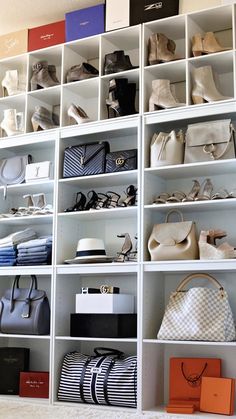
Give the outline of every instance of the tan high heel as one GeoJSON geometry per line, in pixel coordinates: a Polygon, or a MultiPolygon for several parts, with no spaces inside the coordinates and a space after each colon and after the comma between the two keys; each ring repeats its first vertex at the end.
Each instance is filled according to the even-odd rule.
{"type": "Polygon", "coordinates": [[[209,230],[207,231],[201,231],[198,244],[199,246],[199,255],[200,259],[206,260],[213,259],[231,259],[236,257],[236,249],[228,243],[226,241],[217,247],[215,246],[216,239],[220,239],[227,236],[226,231],[218,230],[209,230]]]}
{"type": "Polygon", "coordinates": [[[176,97],[173,94],[171,90],[170,80],[164,79],[158,79],[152,81],[152,93],[149,100],[149,112],[156,111],[154,110],[161,109],[165,109],[175,107],[185,106],[187,104],[183,103],[180,103],[176,97]]]}
{"type": "Polygon", "coordinates": [[[224,51],[232,49],[229,47],[224,47],[220,45],[214,33],[212,32],[206,32],[205,36],[203,36],[199,33],[195,34],[192,38],[192,49],[193,55],[194,57],[199,56],[203,54],[209,54],[224,51]]]}
{"type": "Polygon", "coordinates": [[[86,113],[81,107],[77,106],[72,103],[69,107],[67,112],[71,122],[71,118],[73,118],[77,123],[78,124],[87,123],[85,122],[90,122],[91,120],[86,113]]]}
{"type": "Polygon", "coordinates": [[[208,178],[204,180],[196,197],[195,196],[195,201],[208,200],[210,200],[212,195],[213,187],[211,180],[208,178]]]}
{"type": "Polygon", "coordinates": [[[191,191],[186,195],[187,196],[183,198],[182,202],[185,202],[194,201],[200,190],[200,184],[197,179],[196,181],[195,178],[193,181],[193,185],[191,191]]]}
{"type": "Polygon", "coordinates": [[[213,74],[212,67],[209,65],[193,69],[193,83],[194,83],[192,91],[192,99],[194,104],[199,104],[205,102],[203,101],[211,102],[215,101],[231,99],[231,97],[224,96],[217,90],[214,79],[213,74]]]}

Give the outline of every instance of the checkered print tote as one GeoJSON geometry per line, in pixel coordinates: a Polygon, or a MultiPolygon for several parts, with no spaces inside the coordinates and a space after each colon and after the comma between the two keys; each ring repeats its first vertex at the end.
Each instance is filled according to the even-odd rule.
{"type": "Polygon", "coordinates": [[[163,320],[157,336],[158,340],[215,341],[234,341],[236,337],[235,325],[232,312],[229,303],[227,293],[221,285],[215,278],[208,274],[202,273],[197,274],[195,273],[188,276],[181,282],[176,291],[171,294],[169,302],[166,308],[163,320]],[[184,290],[185,285],[192,279],[201,277],[207,279],[213,283],[217,289],[202,287],[191,288],[187,290],[184,290]]]}

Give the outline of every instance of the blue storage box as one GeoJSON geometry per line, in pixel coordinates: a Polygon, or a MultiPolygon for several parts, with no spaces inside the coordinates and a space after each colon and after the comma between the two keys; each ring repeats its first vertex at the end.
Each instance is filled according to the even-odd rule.
{"type": "Polygon", "coordinates": [[[87,37],[90,36],[102,33],[105,31],[105,8],[104,4],[99,4],[99,5],[70,12],[65,14],[66,26],[66,42],[87,37]]]}

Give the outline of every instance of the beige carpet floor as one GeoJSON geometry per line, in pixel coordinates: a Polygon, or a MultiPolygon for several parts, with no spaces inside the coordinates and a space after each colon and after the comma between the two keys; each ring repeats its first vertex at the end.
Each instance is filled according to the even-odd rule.
{"type": "MultiPolygon", "coordinates": [[[[65,406],[48,406],[40,404],[21,403],[13,401],[11,402],[0,401],[0,418],[3,419],[158,419],[164,417],[163,415],[145,415],[141,416],[136,414],[113,410],[112,408],[108,410],[100,408],[96,409],[89,407],[80,406],[76,407],[65,406]]],[[[168,419],[166,415],[164,419],[168,419]]]]}

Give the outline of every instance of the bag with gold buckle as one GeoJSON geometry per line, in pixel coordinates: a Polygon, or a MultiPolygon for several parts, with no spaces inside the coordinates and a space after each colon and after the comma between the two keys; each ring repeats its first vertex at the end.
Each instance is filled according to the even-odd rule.
{"type": "Polygon", "coordinates": [[[230,119],[226,119],[222,120],[211,121],[188,125],[185,138],[185,150],[184,163],[191,163],[205,161],[211,161],[223,159],[230,159],[235,158],[234,129],[230,119]]]}
{"type": "Polygon", "coordinates": [[[129,150],[126,150],[111,152],[106,155],[106,173],[110,173],[137,169],[137,149],[133,149],[129,150]]]}

